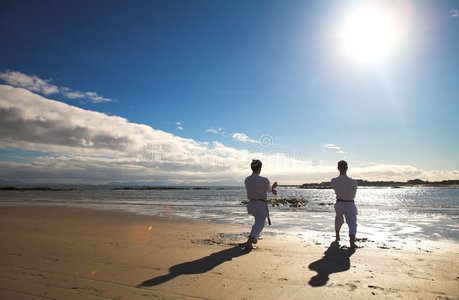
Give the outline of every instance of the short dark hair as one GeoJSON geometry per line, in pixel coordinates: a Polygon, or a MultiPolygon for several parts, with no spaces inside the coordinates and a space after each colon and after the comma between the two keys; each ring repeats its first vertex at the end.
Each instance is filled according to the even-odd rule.
{"type": "Polygon", "coordinates": [[[347,162],[343,160],[342,160],[338,162],[338,169],[341,171],[346,171],[348,168],[347,162]]]}
{"type": "Polygon", "coordinates": [[[251,167],[252,171],[255,171],[253,172],[260,170],[262,166],[262,162],[261,161],[257,159],[253,159],[251,163],[251,167]]]}

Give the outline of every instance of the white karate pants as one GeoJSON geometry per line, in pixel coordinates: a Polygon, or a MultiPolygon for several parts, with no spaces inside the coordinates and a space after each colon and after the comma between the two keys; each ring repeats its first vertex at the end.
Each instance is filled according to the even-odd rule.
{"type": "Polygon", "coordinates": [[[349,228],[349,234],[354,235],[356,234],[357,225],[356,221],[358,212],[354,202],[336,202],[334,206],[336,214],[335,219],[335,230],[339,231],[344,222],[344,217],[346,218],[346,222],[349,228]]]}
{"type": "Polygon", "coordinates": [[[247,205],[247,209],[248,213],[254,216],[255,220],[255,222],[251,229],[250,236],[254,237],[255,239],[255,244],[258,240],[258,238],[265,225],[266,219],[268,216],[268,212],[267,203],[263,201],[249,201],[247,205]]]}

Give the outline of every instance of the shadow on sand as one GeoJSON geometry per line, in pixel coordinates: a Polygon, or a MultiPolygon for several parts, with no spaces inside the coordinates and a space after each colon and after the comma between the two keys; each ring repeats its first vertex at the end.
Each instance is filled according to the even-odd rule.
{"type": "Polygon", "coordinates": [[[210,255],[196,260],[175,265],[169,268],[169,274],[149,279],[138,285],[138,287],[149,287],[158,285],[168,281],[176,277],[181,275],[192,274],[199,274],[207,272],[211,270],[217,266],[236,257],[238,257],[249,253],[249,251],[242,249],[239,245],[234,247],[217,252],[213,253],[210,255]]]}
{"type": "Polygon", "coordinates": [[[324,257],[314,262],[309,265],[309,269],[317,272],[318,274],[310,279],[309,284],[314,287],[318,287],[323,286],[328,282],[330,274],[335,273],[346,271],[350,269],[350,257],[355,253],[355,249],[340,248],[338,242],[333,242],[329,247],[325,253],[324,257]]]}

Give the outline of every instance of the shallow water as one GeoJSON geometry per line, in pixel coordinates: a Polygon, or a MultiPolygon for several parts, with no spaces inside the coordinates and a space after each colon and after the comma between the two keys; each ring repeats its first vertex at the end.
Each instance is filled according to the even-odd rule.
{"type": "MultiPolygon", "coordinates": [[[[0,206],[23,205],[58,206],[123,211],[149,215],[181,217],[246,225],[250,227],[252,220],[241,201],[245,199],[245,189],[241,187],[210,187],[206,189],[135,190],[129,189],[113,189],[113,187],[79,187],[74,190],[50,191],[0,191],[0,206]]],[[[365,188],[358,189],[355,201],[358,208],[358,237],[366,239],[362,243],[371,243],[382,248],[399,248],[409,242],[419,243],[425,240],[434,240],[447,239],[459,242],[459,188],[404,187],[400,188],[365,188]]],[[[331,238],[334,231],[334,191],[329,189],[302,189],[291,187],[278,187],[278,198],[307,198],[310,202],[302,208],[280,207],[270,207],[272,225],[266,228],[266,232],[300,234],[306,232],[314,232],[318,243],[331,238]]],[[[343,224],[342,236],[347,235],[347,226],[343,224]]]]}

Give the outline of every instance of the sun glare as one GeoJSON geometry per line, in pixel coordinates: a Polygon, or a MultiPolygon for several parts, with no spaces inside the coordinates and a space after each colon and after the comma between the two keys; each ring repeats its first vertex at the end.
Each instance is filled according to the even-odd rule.
{"type": "Polygon", "coordinates": [[[356,60],[364,62],[376,62],[385,58],[390,54],[397,42],[398,34],[394,21],[388,11],[385,11],[378,7],[372,6],[366,6],[358,9],[348,17],[341,29],[341,35],[344,49],[346,53],[356,60]]]}

